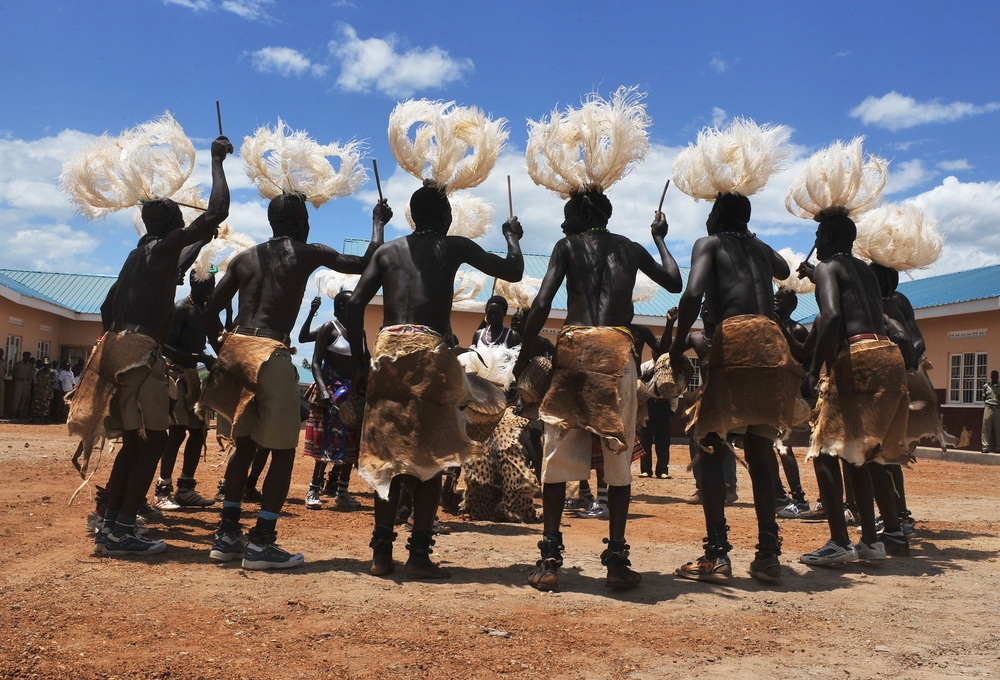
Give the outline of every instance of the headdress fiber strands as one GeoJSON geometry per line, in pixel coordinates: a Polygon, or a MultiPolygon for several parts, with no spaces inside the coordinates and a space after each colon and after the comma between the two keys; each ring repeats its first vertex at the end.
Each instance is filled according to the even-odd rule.
{"type": "Polygon", "coordinates": [[[325,294],[333,300],[341,291],[348,290],[353,291],[360,277],[359,275],[347,274],[330,270],[326,270],[317,273],[315,278],[319,294],[325,294]]]}
{"type": "Polygon", "coordinates": [[[696,141],[678,154],[673,165],[672,180],[679,190],[697,199],[715,200],[719,194],[753,195],[762,189],[773,174],[781,170],[790,151],[786,143],[790,136],[790,130],[784,125],[757,125],[752,119],[736,118],[727,129],[705,128],[700,131],[696,141]]]}
{"type": "Polygon", "coordinates": [[[529,309],[540,288],[541,282],[540,278],[524,276],[521,281],[514,283],[497,278],[496,283],[496,294],[500,295],[507,301],[511,308],[518,309],[529,309]]]}
{"type": "Polygon", "coordinates": [[[65,160],[60,178],[60,189],[70,197],[80,214],[90,218],[100,218],[117,211],[135,206],[141,202],[172,198],[190,176],[194,168],[195,148],[171,114],[167,112],[161,117],[126,131],[117,137],[110,137],[106,134],[65,160]]]}
{"type": "Polygon", "coordinates": [[[782,248],[778,254],[782,256],[788,264],[790,271],[790,275],[787,279],[779,280],[775,279],[776,284],[780,287],[786,288],[799,295],[809,294],[815,291],[815,285],[809,278],[800,278],[797,271],[799,266],[806,260],[806,256],[800,253],[794,251],[790,248],[782,248]]]}
{"type": "Polygon", "coordinates": [[[589,191],[604,192],[621,179],[638,163],[643,160],[650,147],[647,130],[651,122],[644,103],[645,93],[638,92],[637,88],[622,86],[606,101],[596,94],[590,95],[580,108],[567,107],[563,113],[554,110],[548,120],[528,121],[528,139],[526,151],[527,172],[534,182],[557,193],[563,198],[589,191]]]}
{"type": "Polygon", "coordinates": [[[388,140],[394,157],[402,168],[419,179],[428,180],[440,189],[449,193],[477,186],[488,177],[505,145],[509,134],[505,127],[506,119],[491,120],[480,108],[456,106],[454,102],[445,102],[422,99],[399,102],[390,115],[388,126],[388,140]],[[418,125],[411,140],[409,133],[414,125],[418,125]]]}
{"type": "Polygon", "coordinates": [[[456,308],[463,309],[475,309],[481,304],[476,299],[486,286],[487,276],[481,272],[469,270],[460,269],[456,272],[455,285],[453,296],[453,303],[456,308]]]}
{"type": "Polygon", "coordinates": [[[317,208],[333,198],[351,195],[368,179],[362,164],[363,152],[362,142],[353,141],[343,145],[336,143],[323,145],[310,138],[306,132],[292,130],[279,118],[276,127],[262,126],[251,136],[245,137],[240,153],[247,176],[264,199],[273,199],[283,194],[297,194],[317,208]],[[329,158],[340,159],[339,170],[335,169],[329,158]]]}
{"type": "Polygon", "coordinates": [[[870,154],[866,158],[862,149],[863,137],[857,137],[846,143],[838,141],[811,156],[793,181],[786,194],[785,204],[790,213],[806,219],[817,219],[821,212],[825,214],[840,213],[855,218],[878,205],[887,179],[888,161],[870,154]]]}
{"type": "MultiPolygon", "coordinates": [[[[466,191],[456,191],[448,196],[452,214],[452,224],[448,232],[451,235],[463,236],[472,239],[478,238],[488,233],[492,226],[492,221],[495,211],[493,205],[481,197],[466,191]]],[[[409,202],[404,210],[406,219],[412,229],[417,229],[411,214],[409,202]]]]}
{"type": "Polygon", "coordinates": [[[256,241],[250,236],[233,231],[228,223],[221,226],[216,237],[202,248],[193,266],[195,280],[202,281],[209,279],[211,266],[216,266],[220,275],[225,273],[233,257],[243,251],[257,245],[256,241]]]}
{"type": "Polygon", "coordinates": [[[938,222],[918,205],[911,203],[898,204],[886,204],[868,212],[857,223],[857,236],[854,246],[854,252],[858,256],[897,271],[906,271],[928,267],[939,259],[945,240],[938,230],[938,222]]]}

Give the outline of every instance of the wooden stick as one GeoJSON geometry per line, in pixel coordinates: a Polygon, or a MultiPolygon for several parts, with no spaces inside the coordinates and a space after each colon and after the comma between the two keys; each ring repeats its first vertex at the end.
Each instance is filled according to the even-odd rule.
{"type": "Polygon", "coordinates": [[[217,117],[218,123],[219,132],[219,136],[223,136],[223,131],[221,117],[221,111],[220,104],[219,100],[216,100],[217,117]]]}
{"type": "Polygon", "coordinates": [[[510,175],[507,175],[508,202],[509,204],[509,218],[513,218],[512,196],[511,187],[511,179],[510,175]]]}
{"type": "MultiPolygon", "coordinates": [[[[807,255],[803,261],[803,263],[806,263],[814,253],[816,247],[814,242],[813,246],[812,247],[807,255]]],[[[806,278],[800,274],[799,275],[799,279],[801,279],[806,278]]]]}
{"type": "Polygon", "coordinates": [[[657,212],[662,212],[662,208],[666,193],[669,187],[670,183],[670,179],[668,179],[662,192],[658,207],[657,212]]]}
{"type": "Polygon", "coordinates": [[[379,196],[379,201],[384,201],[381,187],[379,174],[377,164],[377,160],[373,158],[372,161],[375,178],[379,196]]]}

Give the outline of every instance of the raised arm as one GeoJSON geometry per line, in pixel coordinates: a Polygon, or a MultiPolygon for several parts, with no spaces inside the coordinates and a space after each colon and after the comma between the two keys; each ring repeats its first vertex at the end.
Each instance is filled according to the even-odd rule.
{"type": "Polygon", "coordinates": [[[324,403],[329,402],[330,396],[323,375],[322,368],[327,348],[333,339],[334,327],[334,323],[328,322],[321,325],[314,335],[315,343],[312,361],[312,369],[317,397],[317,401],[324,403]]]}
{"type": "MultiPolygon", "coordinates": [[[[223,162],[227,155],[233,153],[233,147],[228,138],[221,136],[213,141],[211,149],[212,188],[206,210],[196,218],[187,227],[170,233],[166,239],[178,239],[182,247],[202,242],[206,243],[212,239],[221,223],[228,217],[230,205],[230,193],[223,166],[223,162]]],[[[190,252],[186,253],[192,264],[200,248],[195,250],[192,257],[190,252]]]]}
{"type": "Polygon", "coordinates": [[[350,274],[362,274],[378,249],[383,244],[385,224],[389,222],[393,214],[391,209],[388,205],[387,200],[383,199],[377,203],[373,211],[373,222],[371,239],[364,255],[360,256],[343,254],[328,246],[320,244],[311,244],[312,251],[316,257],[313,263],[316,268],[325,267],[340,272],[350,274]]]}
{"type": "Polygon", "coordinates": [[[666,352],[671,346],[672,341],[673,329],[678,317],[678,307],[672,307],[667,311],[665,321],[665,326],[660,338],[658,351],[654,358],[658,358],[659,354],[666,352]]]}
{"type": "Polygon", "coordinates": [[[524,266],[523,257],[519,242],[523,234],[523,230],[517,218],[513,217],[503,224],[502,231],[507,244],[507,256],[503,257],[489,253],[476,243],[464,237],[448,237],[448,246],[458,258],[460,263],[465,262],[488,275],[516,283],[522,279],[524,266]]]}
{"type": "Polygon", "coordinates": [[[320,296],[316,296],[311,302],[307,316],[300,330],[298,338],[298,343],[306,343],[316,341],[319,330],[315,332],[311,332],[311,323],[315,316],[321,304],[322,300],[320,296]]]}
{"type": "Polygon", "coordinates": [[[668,224],[662,212],[657,211],[653,222],[650,227],[652,238],[660,256],[661,263],[656,263],[645,248],[639,247],[639,269],[658,284],[670,292],[677,293],[682,290],[682,282],[679,269],[673,257],[667,248],[664,240],[668,232],[668,224]]]}

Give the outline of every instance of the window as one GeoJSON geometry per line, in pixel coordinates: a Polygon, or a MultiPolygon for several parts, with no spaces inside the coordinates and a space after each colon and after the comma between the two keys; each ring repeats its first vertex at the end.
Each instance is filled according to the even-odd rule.
{"type": "Polygon", "coordinates": [[[21,349],[21,336],[8,335],[7,338],[5,353],[5,359],[8,371],[13,365],[13,363],[20,359],[21,349]]]}
{"type": "Polygon", "coordinates": [[[981,387],[987,380],[987,352],[980,353],[971,352],[950,355],[950,365],[948,399],[949,404],[961,404],[980,405],[984,404],[981,387]]]}
{"type": "Polygon", "coordinates": [[[45,340],[41,340],[38,344],[38,349],[36,359],[41,359],[50,358],[50,341],[45,340]]]}
{"type": "Polygon", "coordinates": [[[692,392],[696,391],[700,388],[701,384],[700,365],[698,357],[689,357],[694,368],[693,374],[688,385],[687,391],[692,392]]]}

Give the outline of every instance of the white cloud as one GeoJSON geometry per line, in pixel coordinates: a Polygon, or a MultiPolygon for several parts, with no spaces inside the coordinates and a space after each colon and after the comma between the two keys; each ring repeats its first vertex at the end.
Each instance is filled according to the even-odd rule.
{"type": "Polygon", "coordinates": [[[724,73],[730,68],[730,64],[724,59],[720,53],[717,52],[713,53],[710,61],[710,65],[712,69],[719,73],[724,73]]]}
{"type": "Polygon", "coordinates": [[[843,58],[851,55],[851,51],[847,50],[849,51],[842,51],[838,52],[834,55],[836,59],[837,58],[843,58]]]}
{"type": "Polygon", "coordinates": [[[992,102],[981,105],[964,102],[943,103],[936,99],[918,103],[914,98],[892,91],[880,97],[869,96],[849,112],[850,116],[863,122],[893,131],[909,128],[923,124],[955,121],[969,116],[985,114],[1000,110],[1000,102],[992,102]]]}
{"type": "Polygon", "coordinates": [[[213,11],[219,9],[235,14],[244,19],[255,21],[268,21],[272,19],[267,9],[275,5],[275,0],[222,0],[218,2],[211,0],[163,0],[164,5],[177,5],[197,12],[206,11],[213,11]]]}
{"type": "Polygon", "coordinates": [[[725,110],[719,107],[713,107],[712,114],[712,126],[719,129],[723,127],[727,120],[728,116],[725,110]]]}
{"type": "Polygon", "coordinates": [[[80,263],[88,260],[88,256],[96,251],[99,241],[92,235],[64,224],[52,224],[33,228],[10,230],[2,229],[6,266],[13,268],[31,269],[42,271],[79,271],[80,263]]]}
{"type": "Polygon", "coordinates": [[[937,167],[942,170],[947,172],[951,172],[967,170],[971,170],[973,166],[965,159],[955,159],[957,160],[942,161],[937,163],[937,167]]]}
{"type": "Polygon", "coordinates": [[[366,92],[377,90],[391,97],[407,97],[421,90],[437,88],[460,79],[474,68],[471,59],[455,59],[440,47],[415,48],[405,51],[397,51],[399,39],[392,33],[383,38],[360,39],[355,29],[348,25],[340,25],[340,38],[329,42],[329,51],[341,63],[341,71],[336,84],[348,91],[366,92]]]}
{"type": "Polygon", "coordinates": [[[294,49],[286,47],[266,47],[255,51],[250,54],[253,68],[262,73],[274,73],[285,77],[300,76],[308,72],[315,76],[323,76],[327,70],[327,66],[313,62],[300,52],[294,49]]]}
{"type": "Polygon", "coordinates": [[[997,227],[1000,214],[1000,181],[974,182],[962,182],[953,176],[948,176],[937,186],[911,199],[939,221],[939,228],[946,238],[946,245],[941,259],[927,272],[915,275],[940,274],[1000,263],[1000,231],[997,227]]]}
{"type": "Polygon", "coordinates": [[[888,177],[884,193],[888,195],[896,194],[908,191],[932,178],[936,174],[924,167],[922,160],[915,159],[890,165],[888,177]]]}

